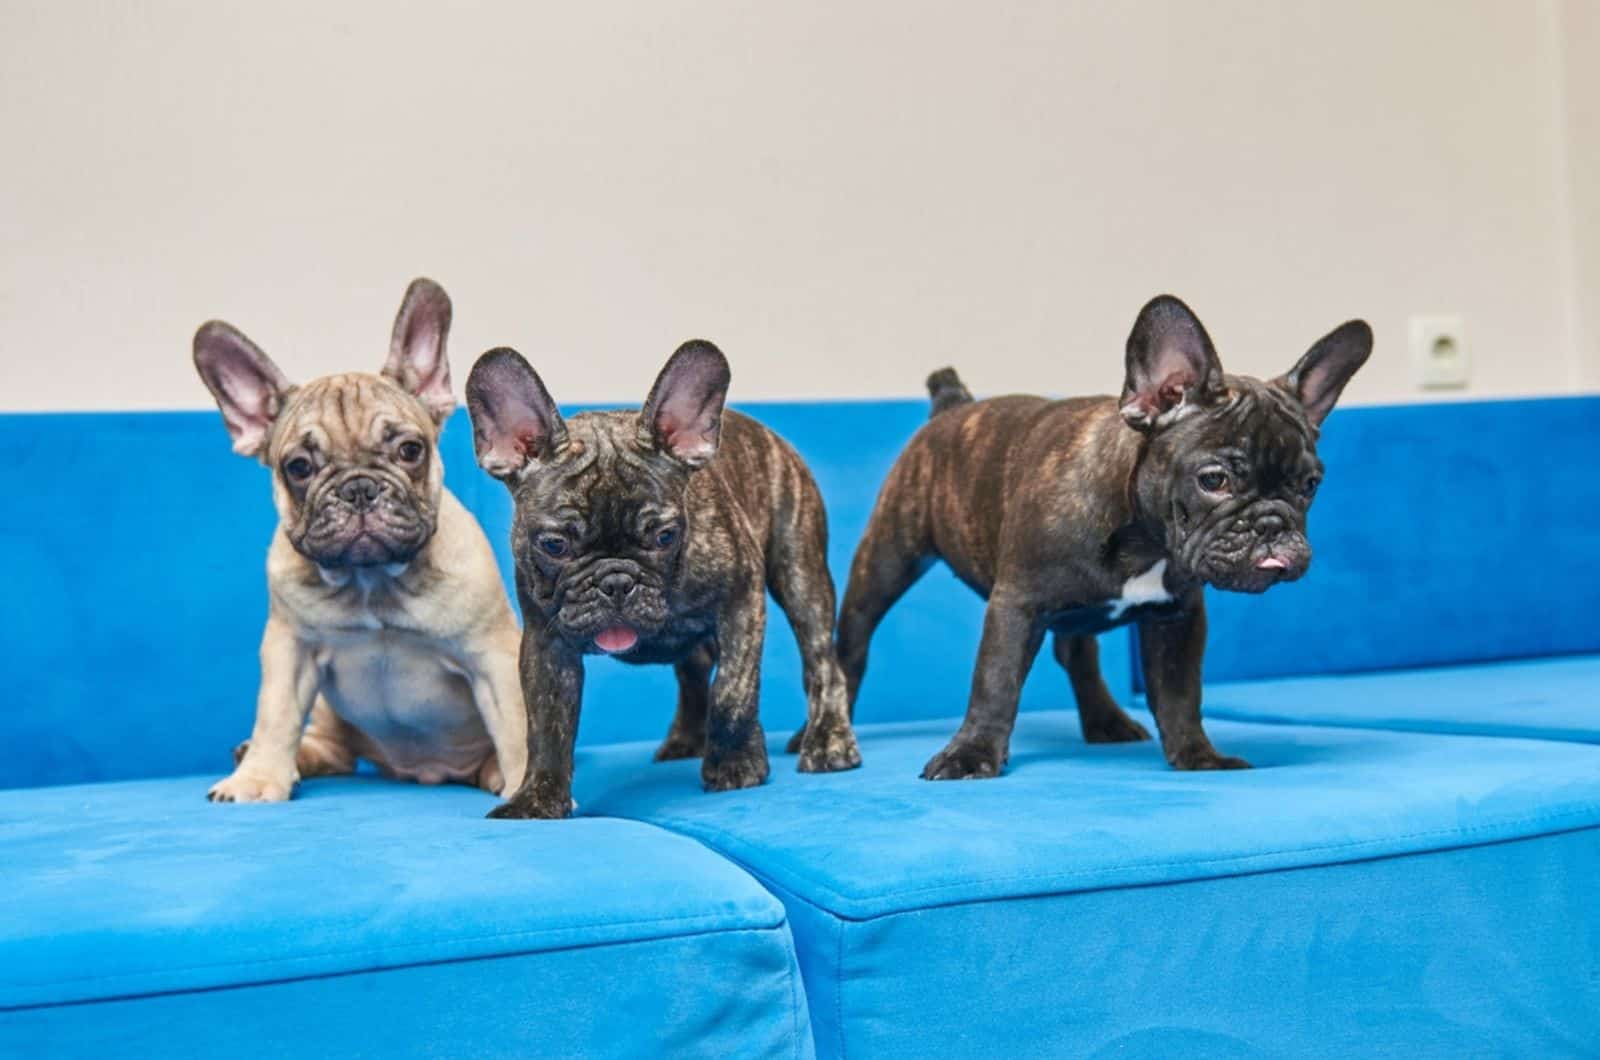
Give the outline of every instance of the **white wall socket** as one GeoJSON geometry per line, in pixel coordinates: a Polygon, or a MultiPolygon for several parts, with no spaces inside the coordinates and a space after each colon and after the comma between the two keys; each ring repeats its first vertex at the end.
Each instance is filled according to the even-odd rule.
{"type": "Polygon", "coordinates": [[[1415,316],[1410,318],[1410,343],[1417,386],[1426,389],[1466,388],[1470,380],[1470,362],[1463,321],[1460,316],[1415,316]]]}

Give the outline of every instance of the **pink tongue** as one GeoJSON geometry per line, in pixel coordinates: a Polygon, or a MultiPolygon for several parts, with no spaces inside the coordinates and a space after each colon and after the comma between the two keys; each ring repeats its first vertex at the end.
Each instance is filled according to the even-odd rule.
{"type": "Polygon", "coordinates": [[[617,653],[626,651],[636,644],[638,638],[636,632],[625,626],[620,626],[607,627],[593,638],[597,647],[608,653],[617,653]]]}
{"type": "Polygon", "coordinates": [[[1276,556],[1269,556],[1259,561],[1257,565],[1258,569],[1273,569],[1280,570],[1287,569],[1288,563],[1283,559],[1276,556]]]}

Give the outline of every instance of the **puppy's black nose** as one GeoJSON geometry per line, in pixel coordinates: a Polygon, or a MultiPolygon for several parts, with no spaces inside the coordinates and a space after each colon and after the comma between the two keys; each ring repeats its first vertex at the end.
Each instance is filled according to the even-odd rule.
{"type": "Polygon", "coordinates": [[[345,480],[338,488],[338,495],[344,501],[360,511],[371,506],[377,499],[381,491],[380,483],[374,478],[364,475],[357,475],[345,480]]]}
{"type": "Polygon", "coordinates": [[[635,584],[635,580],[631,575],[621,572],[613,572],[602,577],[599,582],[599,587],[603,593],[614,601],[619,601],[625,597],[635,584]]]}
{"type": "Polygon", "coordinates": [[[1280,514],[1270,513],[1261,516],[1256,520],[1255,527],[1257,533],[1263,537],[1280,533],[1286,528],[1286,521],[1280,514]]]}

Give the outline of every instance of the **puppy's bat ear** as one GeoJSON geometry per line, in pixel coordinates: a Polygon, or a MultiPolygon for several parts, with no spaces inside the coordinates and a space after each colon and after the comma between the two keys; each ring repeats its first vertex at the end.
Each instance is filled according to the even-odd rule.
{"type": "Polygon", "coordinates": [[[466,398],[473,429],[477,461],[488,473],[503,480],[515,479],[531,461],[547,459],[565,449],[567,442],[566,426],[540,377],[519,353],[503,346],[481,355],[469,374],[466,386],[466,398]]]}
{"type": "Polygon", "coordinates": [[[1139,314],[1127,341],[1125,380],[1120,400],[1120,411],[1125,421],[1138,430],[1149,431],[1175,423],[1190,411],[1219,399],[1225,391],[1222,367],[1212,343],[1199,319],[1179,298],[1162,294],[1145,305],[1139,314]]]}
{"type": "Polygon", "coordinates": [[[389,356],[381,373],[421,400],[437,425],[442,423],[455,408],[446,349],[446,342],[452,319],[452,305],[444,289],[429,278],[417,278],[409,285],[394,323],[389,356]]]}
{"type": "Polygon", "coordinates": [[[193,338],[193,359],[199,375],[215,399],[233,442],[233,451],[246,456],[263,457],[272,426],[282,409],[284,398],[292,387],[279,368],[246,336],[225,322],[213,320],[201,325],[193,338]]]}
{"type": "Polygon", "coordinates": [[[640,413],[641,440],[695,468],[702,466],[714,456],[718,448],[725,402],[731,374],[727,359],[716,346],[705,340],[692,340],[681,345],[668,361],[657,378],[640,413]]]}
{"type": "Polygon", "coordinates": [[[1291,370],[1277,381],[1299,399],[1308,417],[1314,425],[1320,426],[1337,401],[1347,383],[1370,356],[1374,343],[1373,330],[1364,320],[1353,320],[1341,325],[1315,343],[1291,370]]]}

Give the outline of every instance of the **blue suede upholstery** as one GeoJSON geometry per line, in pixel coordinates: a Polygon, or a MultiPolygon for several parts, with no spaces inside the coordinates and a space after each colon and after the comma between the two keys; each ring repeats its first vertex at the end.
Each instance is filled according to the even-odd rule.
{"type": "Polygon", "coordinates": [[[1219,592],[1208,593],[1209,643],[1205,677],[1212,682],[1287,675],[1343,673],[1600,651],[1600,562],[1600,479],[1593,458],[1600,449],[1600,396],[1334,410],[1324,426],[1318,448],[1327,474],[1308,521],[1315,559],[1306,578],[1256,597],[1219,592]]]}
{"type": "Polygon", "coordinates": [[[916,773],[954,728],[955,719],[862,727],[863,768],[822,778],[780,771],[760,790],[709,797],[693,787],[694,762],[648,766],[649,744],[589,748],[580,754],[576,794],[586,813],[629,816],[693,836],[751,871],[785,901],[797,939],[820,1055],[1175,1055],[1462,1055],[1492,1039],[1502,1056],[1576,1051],[1600,1033],[1600,748],[1552,742],[1216,723],[1211,734],[1221,748],[1253,760],[1255,771],[1185,774],[1168,769],[1153,744],[1085,746],[1072,712],[1039,712],[1020,719],[1002,781],[924,783],[916,773]]]}
{"type": "MultiPolygon", "coordinates": [[[[771,608],[761,710],[774,747],[772,782],[754,791],[704,795],[694,762],[650,763],[676,700],[670,669],[591,660],[580,740],[577,821],[527,824],[483,821],[488,794],[356,778],[308,781],[288,806],[211,806],[202,798],[253,721],[272,512],[266,471],[232,455],[216,413],[0,415],[0,490],[11,506],[0,527],[12,605],[0,610],[10,704],[1,711],[0,814],[0,1056],[209,1055],[858,1055],[1589,1055],[1600,1032],[1600,746],[1600,570],[1599,481],[1587,464],[1600,439],[1600,397],[1335,411],[1323,431],[1327,481],[1310,521],[1317,558],[1307,579],[1254,598],[1212,592],[1205,710],[1215,743],[1256,763],[1250,773],[1184,774],[1166,769],[1156,745],[1085,746],[1064,675],[1044,651],[1027,685],[1007,774],[997,781],[929,785],[916,772],[953,732],[966,701],[984,604],[939,567],[908,593],[879,630],[858,709],[865,767],[841,776],[800,776],[780,746],[804,715],[798,657],[781,611],[771,608]]],[[[838,588],[886,469],[927,413],[924,401],[747,406],[809,460],[828,504],[838,588]]],[[[447,484],[483,522],[509,580],[509,497],[473,463],[469,423],[459,411],[443,436],[447,484]]],[[[1132,698],[1131,638],[1121,630],[1100,638],[1107,681],[1124,702],[1132,698]]]]}
{"type": "Polygon", "coordinates": [[[115,1055],[170,1055],[174,1044],[195,1055],[221,1055],[236,1040],[252,1055],[270,1041],[281,1056],[296,1042],[313,1055],[378,1052],[372,1043],[392,1039],[403,1055],[456,1055],[467,1042],[485,1041],[479,1055],[645,1054],[668,1044],[726,1055],[809,1056],[807,1014],[783,907],[746,874],[693,841],[635,822],[605,819],[512,825],[483,818],[494,798],[463,786],[431,789],[366,777],[308,781],[291,804],[223,807],[204,801],[207,776],[17,790],[0,797],[0,886],[0,1056],[106,1055],[95,1046],[115,1042],[115,1055]],[[625,1020],[610,1006],[631,1000],[625,1020]],[[434,995],[446,983],[447,1007],[434,995]]]}
{"type": "MultiPolygon", "coordinates": [[[[265,557],[275,523],[267,470],[232,454],[219,415],[200,413],[0,415],[0,450],[17,455],[0,466],[0,492],[19,501],[11,518],[0,525],[0,549],[16,557],[10,594],[25,605],[0,610],[0,641],[12,646],[17,700],[29,709],[0,713],[0,744],[29,747],[30,755],[0,758],[0,788],[228,771],[230,749],[251,731],[259,671],[256,651],[266,616],[265,557]],[[139,454],[134,461],[107,461],[107,451],[139,454]]],[[[863,721],[938,717],[964,702],[981,626],[983,602],[940,567],[912,590],[888,619],[874,644],[874,668],[859,709],[863,721]]],[[[747,410],[783,434],[810,461],[828,506],[838,592],[882,479],[900,448],[927,415],[923,402],[750,405],[747,410]]],[[[594,658],[589,663],[580,740],[601,743],[664,737],[677,698],[672,670],[594,658]]],[[[442,436],[447,486],[481,519],[510,585],[510,499],[506,489],[476,468],[467,413],[458,409],[442,436]]],[[[799,656],[782,610],[772,606],[763,675],[763,719],[772,732],[789,732],[805,718],[799,656]]],[[[1057,708],[1071,704],[1064,676],[1049,662],[1031,682],[1024,705],[1057,708]]],[[[1104,637],[1103,664],[1113,691],[1130,691],[1127,638],[1104,637]]]]}
{"type": "Polygon", "coordinates": [[[1252,721],[1446,733],[1461,733],[1600,743],[1600,655],[1492,662],[1466,666],[1262,680],[1208,685],[1206,692],[1206,717],[1252,721]]]}

